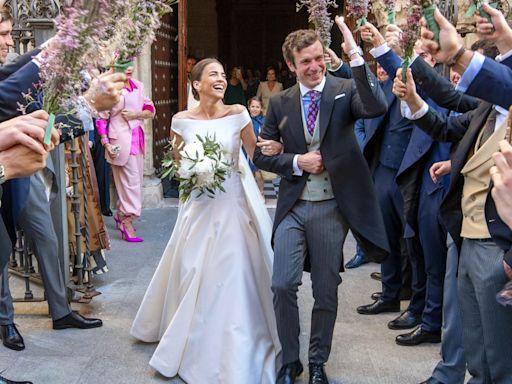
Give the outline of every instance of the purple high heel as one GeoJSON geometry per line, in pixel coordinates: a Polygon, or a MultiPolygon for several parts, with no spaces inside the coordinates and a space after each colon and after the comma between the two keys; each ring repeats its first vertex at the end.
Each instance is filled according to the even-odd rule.
{"type": "Polygon", "coordinates": [[[126,240],[128,242],[141,242],[145,241],[141,238],[136,236],[135,237],[131,237],[125,227],[124,223],[121,223],[119,229],[121,233],[122,239],[126,240]]]}

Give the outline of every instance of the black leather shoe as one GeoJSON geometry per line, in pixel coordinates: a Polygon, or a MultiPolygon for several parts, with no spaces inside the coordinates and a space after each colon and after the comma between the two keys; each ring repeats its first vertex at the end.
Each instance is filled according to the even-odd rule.
{"type": "Polygon", "coordinates": [[[25,349],[25,346],[23,338],[19,332],[14,324],[7,325],[0,325],[0,335],[2,339],[3,345],[8,348],[13,350],[20,351],[25,349]]]}
{"type": "Polygon", "coordinates": [[[0,384],[33,384],[32,382],[28,381],[18,381],[10,380],[2,376],[0,376],[0,384]]]}
{"type": "Polygon", "coordinates": [[[103,210],[101,210],[103,216],[113,216],[113,214],[111,210],[110,209],[106,210],[101,209],[103,210]]]}
{"type": "Polygon", "coordinates": [[[299,359],[297,361],[283,365],[279,372],[277,379],[276,384],[294,384],[296,377],[300,375],[303,371],[303,366],[299,359]]]}
{"type": "Polygon", "coordinates": [[[427,332],[422,330],[421,326],[419,326],[411,332],[404,334],[396,336],[396,344],[404,346],[415,346],[424,343],[441,343],[441,331],[427,332]]]}
{"type": "Polygon", "coordinates": [[[103,322],[99,319],[86,318],[81,315],[76,311],[72,311],[71,313],[64,317],[60,319],[53,321],[53,329],[57,330],[71,328],[87,329],[92,328],[101,327],[103,322]]]}
{"type": "Polygon", "coordinates": [[[425,381],[424,381],[418,384],[445,384],[441,382],[440,382],[437,380],[431,377],[430,378],[425,381]]]}
{"type": "Polygon", "coordinates": [[[397,330],[410,329],[414,328],[421,323],[421,316],[415,314],[409,311],[405,311],[398,317],[388,323],[388,328],[393,330],[397,330]]]}
{"type": "Polygon", "coordinates": [[[350,269],[356,268],[364,264],[368,263],[368,261],[365,256],[362,252],[354,254],[354,257],[345,264],[345,268],[350,269]]]}
{"type": "Polygon", "coordinates": [[[371,278],[378,281],[381,281],[381,273],[379,272],[372,272],[370,275],[371,278]]]}
{"type": "Polygon", "coordinates": [[[309,384],[328,384],[328,381],[327,376],[324,369],[324,365],[320,364],[310,363],[309,366],[309,384]]]}
{"type": "Polygon", "coordinates": [[[357,313],[367,315],[372,315],[381,313],[386,312],[400,312],[400,301],[395,301],[387,302],[380,299],[374,302],[374,303],[366,305],[361,306],[357,308],[357,313]]]}

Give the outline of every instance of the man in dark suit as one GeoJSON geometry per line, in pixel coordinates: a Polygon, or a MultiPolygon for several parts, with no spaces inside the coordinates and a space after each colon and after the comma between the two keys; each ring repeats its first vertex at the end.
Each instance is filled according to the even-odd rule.
{"type": "Polygon", "coordinates": [[[344,240],[349,227],[365,249],[373,248],[372,257],[381,262],[389,252],[382,218],[374,192],[369,170],[363,158],[353,131],[355,119],[380,115],[386,111],[386,103],[376,79],[361,58],[351,32],[339,16],[336,21],[345,39],[345,49],[351,60],[353,80],[339,79],[327,75],[323,47],[315,31],[301,30],[290,33],[283,44],[283,55],[290,70],[297,74],[298,84],[271,98],[261,137],[283,142],[284,150],[281,155],[265,157],[265,148],[255,150],[254,162],[259,168],[280,174],[282,178],[274,223],[273,243],[274,247],[274,269],[272,285],[278,332],[282,346],[283,367],[278,375],[277,383],[292,384],[303,369],[299,356],[299,320],[296,294],[301,281],[306,258],[311,266],[311,276],[315,301],[313,309],[309,353],[310,384],[328,383],[324,368],[329,356],[337,310],[337,287],[341,283],[342,253],[344,240]]]}
{"type": "MultiPolygon", "coordinates": [[[[13,178],[20,177],[29,176],[44,167],[50,149],[53,145],[58,144],[58,133],[54,128],[52,144],[46,148],[42,144],[43,138],[48,116],[44,111],[38,111],[31,115],[17,118],[7,121],[0,125],[0,199],[2,196],[2,184],[13,178]]],[[[7,264],[12,247],[11,243],[2,218],[0,216],[0,270],[4,270],[7,264]]],[[[10,380],[0,376],[0,384],[31,384],[31,382],[25,381],[21,382],[10,380]]]]}
{"type": "MultiPolygon", "coordinates": [[[[67,300],[66,289],[58,256],[57,240],[50,212],[50,206],[47,193],[50,188],[50,197],[55,195],[58,188],[50,162],[45,169],[29,178],[20,178],[12,180],[4,185],[3,208],[2,214],[13,235],[15,225],[19,224],[34,243],[34,249],[42,275],[53,321],[53,329],[76,328],[89,328],[101,326],[102,322],[98,319],[88,319],[71,310],[67,300]]],[[[18,114],[18,102],[24,103],[23,95],[39,81],[39,69],[37,60],[29,59],[26,55],[10,66],[0,69],[0,91],[0,121],[4,121],[18,114]]],[[[25,347],[23,339],[14,324],[12,299],[9,291],[6,268],[4,268],[0,302],[0,333],[4,346],[16,350],[21,350],[25,347]]],[[[119,84],[110,83],[104,84],[106,92],[98,92],[98,84],[84,97],[89,101],[94,100],[97,109],[109,109],[118,99],[118,91],[123,85],[124,76],[120,74],[114,77],[119,84]]],[[[12,45],[11,31],[12,25],[8,13],[2,12],[0,46],[4,40],[7,46],[12,45]]],[[[0,63],[4,57],[0,56],[0,63]]]]}
{"type": "Polygon", "coordinates": [[[406,85],[402,82],[397,74],[393,91],[407,102],[417,125],[438,140],[458,142],[458,146],[452,157],[452,168],[450,188],[441,206],[441,218],[450,235],[459,249],[460,257],[458,284],[463,323],[463,337],[469,371],[474,378],[479,378],[484,382],[506,383],[512,381],[512,368],[505,357],[512,355],[512,336],[507,328],[512,321],[512,312],[496,303],[496,295],[503,285],[512,277],[512,273],[507,277],[503,270],[509,268],[512,263],[512,232],[497,215],[491,193],[491,180],[489,170],[493,164],[492,155],[498,148],[498,143],[505,135],[504,115],[490,103],[482,102],[478,108],[457,117],[448,119],[427,108],[415,91],[413,78],[409,71],[406,85]]]}

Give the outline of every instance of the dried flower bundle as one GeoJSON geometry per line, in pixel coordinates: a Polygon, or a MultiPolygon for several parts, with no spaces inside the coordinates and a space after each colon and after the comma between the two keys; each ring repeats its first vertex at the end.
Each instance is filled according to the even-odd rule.
{"type": "Polygon", "coordinates": [[[422,11],[421,0],[412,0],[409,7],[406,24],[403,28],[403,33],[401,39],[401,43],[404,54],[402,65],[402,78],[403,82],[406,82],[406,73],[411,63],[411,61],[414,51],[414,47],[420,35],[420,20],[422,16],[422,11]]]}
{"type": "Polygon", "coordinates": [[[139,56],[144,46],[154,41],[156,31],[160,26],[160,19],[166,14],[172,12],[172,5],[177,3],[179,0],[128,0],[125,14],[126,16],[116,22],[116,31],[107,45],[110,49],[112,59],[109,64],[113,61],[124,63],[132,61],[135,57],[139,56]]]}
{"type": "Polygon", "coordinates": [[[383,2],[385,9],[387,13],[388,24],[396,24],[396,1],[394,0],[383,0],[383,2]]]}
{"type": "Polygon", "coordinates": [[[356,22],[356,27],[355,31],[358,31],[360,27],[367,23],[367,16],[369,12],[370,8],[369,0],[347,0],[346,6],[348,12],[348,16],[355,17],[357,21],[356,22]]]}
{"type": "Polygon", "coordinates": [[[308,21],[313,24],[315,29],[319,35],[324,47],[329,47],[331,43],[331,36],[330,31],[333,24],[328,9],[330,6],[337,8],[338,6],[335,0],[299,0],[296,4],[296,10],[297,12],[306,5],[309,16],[308,21]]]}
{"type": "Polygon", "coordinates": [[[41,81],[38,87],[42,93],[42,108],[50,114],[71,113],[78,102],[79,96],[83,90],[83,77],[81,73],[82,69],[95,67],[101,59],[97,44],[107,39],[108,33],[108,28],[111,23],[110,13],[114,6],[118,6],[120,1],[104,0],[91,1],[87,0],[72,0],[67,6],[63,7],[61,15],[56,19],[57,34],[43,50],[40,56],[40,75],[41,81]]]}

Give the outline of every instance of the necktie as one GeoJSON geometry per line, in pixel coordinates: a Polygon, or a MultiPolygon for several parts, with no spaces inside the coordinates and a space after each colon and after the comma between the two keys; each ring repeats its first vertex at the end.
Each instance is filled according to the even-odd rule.
{"type": "Polygon", "coordinates": [[[315,125],[319,109],[319,102],[321,93],[313,90],[306,93],[310,98],[310,102],[307,113],[307,129],[311,136],[313,136],[315,128],[315,125]]]}
{"type": "Polygon", "coordinates": [[[498,113],[495,108],[493,108],[490,113],[483,128],[483,130],[480,141],[478,145],[478,148],[482,147],[485,142],[491,137],[494,132],[496,122],[497,114],[498,113]]]}

